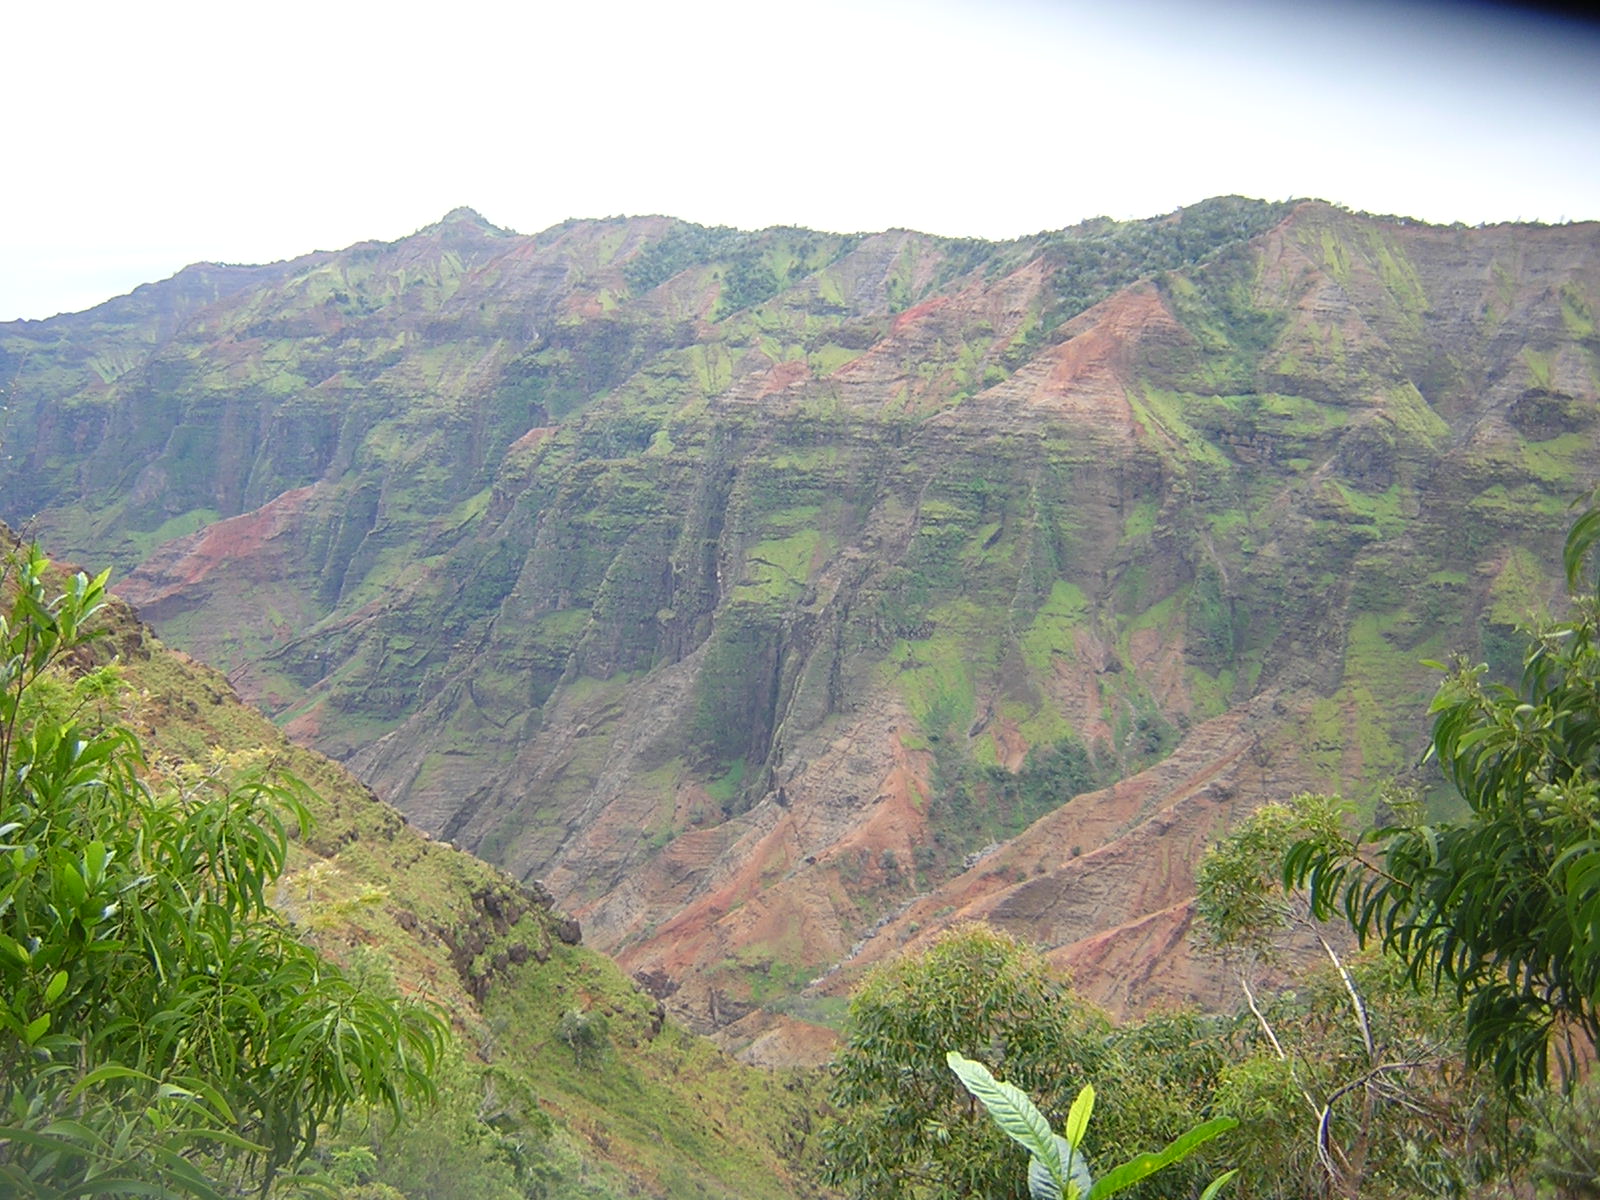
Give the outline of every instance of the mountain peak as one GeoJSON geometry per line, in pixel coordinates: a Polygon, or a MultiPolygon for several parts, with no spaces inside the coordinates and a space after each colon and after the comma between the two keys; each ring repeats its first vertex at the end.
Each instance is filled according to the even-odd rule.
{"type": "Polygon", "coordinates": [[[448,212],[436,222],[419,229],[417,233],[474,230],[500,235],[512,232],[490,222],[474,209],[467,206],[458,206],[448,212]]]}

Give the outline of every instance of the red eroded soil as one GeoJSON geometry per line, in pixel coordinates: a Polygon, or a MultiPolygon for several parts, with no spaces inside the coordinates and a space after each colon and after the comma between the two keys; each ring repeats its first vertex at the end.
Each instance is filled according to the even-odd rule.
{"type": "Polygon", "coordinates": [[[1147,286],[1126,290],[1079,316],[1065,326],[1070,336],[1040,357],[1047,367],[1043,372],[1022,372],[1032,386],[1029,403],[1065,413],[1085,416],[1132,433],[1136,427],[1127,392],[1128,382],[1137,377],[1146,342],[1171,345],[1192,341],[1191,335],[1175,320],[1154,288],[1147,286]]]}
{"type": "Polygon", "coordinates": [[[907,309],[895,317],[892,327],[893,334],[900,336],[923,322],[925,318],[943,308],[951,302],[951,296],[937,296],[907,309]]]}
{"type": "Polygon", "coordinates": [[[909,907],[869,940],[844,969],[820,986],[828,994],[845,994],[863,969],[909,947],[923,946],[942,929],[962,920],[985,920],[1047,949],[1052,960],[1069,969],[1079,989],[1117,1015],[1142,1011],[1153,1005],[1189,1001],[1210,1006],[1225,1002],[1228,987],[1220,964],[1197,950],[1188,940],[1194,865],[1219,830],[1268,798],[1288,794],[1304,781],[1268,776],[1257,761],[1262,732],[1270,718],[1270,704],[1263,699],[1196,726],[1175,753],[1158,765],[1097,792],[1081,796],[1042,818],[1017,838],[909,907]]]}
{"type": "Polygon", "coordinates": [[[763,398],[779,393],[795,385],[811,378],[811,372],[805,361],[794,360],[775,364],[767,373],[762,382],[758,395],[763,398]]]}
{"type": "MultiPolygon", "coordinates": [[[[699,1016],[714,1008],[715,967],[726,960],[754,964],[764,955],[790,964],[835,962],[849,950],[858,918],[853,892],[882,884],[891,869],[888,862],[911,863],[914,847],[926,838],[927,754],[907,749],[893,731],[889,733],[891,764],[865,808],[840,836],[832,815],[814,809],[799,795],[751,845],[735,870],[669,920],[616,954],[628,971],[658,973],[685,983],[673,1006],[682,1013],[699,1016]]],[[[715,853],[724,847],[715,830],[681,834],[662,855],[663,867],[675,862],[688,870],[699,852],[715,853]]],[[[779,1039],[784,1043],[829,1042],[830,1035],[791,1030],[779,1039]]],[[[777,1042],[767,1048],[777,1054],[777,1042]]]]}
{"type": "Polygon", "coordinates": [[[224,567],[271,559],[270,544],[291,528],[321,484],[315,484],[282,493],[256,510],[213,523],[193,534],[167,542],[116,587],[122,597],[143,609],[197,586],[224,567]]]}

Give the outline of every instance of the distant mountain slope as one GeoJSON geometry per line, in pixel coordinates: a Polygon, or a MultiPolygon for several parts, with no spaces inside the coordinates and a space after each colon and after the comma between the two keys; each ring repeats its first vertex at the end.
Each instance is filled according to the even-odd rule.
{"type": "Polygon", "coordinates": [[[826,1016],[848,971],[807,983],[979,908],[1069,955],[1087,987],[1119,1006],[1208,991],[1183,946],[1189,862],[1221,821],[1300,786],[1350,789],[1410,769],[1431,677],[1418,661],[1463,648],[1506,666],[1513,623],[1557,591],[1543,572],[1571,501],[1598,476],[1600,226],[1439,228],[1348,213],[1318,202],[1276,206],[1227,197],[1144,222],[1102,222],[998,245],[895,232],[847,237],[786,228],[747,234],[652,218],[572,223],[521,238],[460,210],[409,239],[286,263],[196,308],[175,279],[153,287],[144,323],[92,314],[0,328],[0,377],[15,379],[0,495],[73,552],[135,566],[123,588],[169,637],[220,664],[297,737],[334,753],[418,824],[546,885],[677,1012],[764,1057],[805,1053],[779,1012],[826,1016]]]}

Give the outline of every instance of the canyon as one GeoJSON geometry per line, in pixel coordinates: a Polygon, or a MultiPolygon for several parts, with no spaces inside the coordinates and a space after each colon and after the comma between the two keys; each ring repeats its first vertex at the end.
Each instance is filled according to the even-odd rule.
{"type": "Polygon", "coordinates": [[[1518,663],[1517,626],[1562,598],[1551,568],[1572,504],[1600,480],[1600,225],[1437,227],[1304,201],[1277,205],[1226,196],[1145,221],[1100,221],[998,244],[918,234],[710,229],[659,216],[571,222],[525,237],[459,209],[411,237],[256,267],[198,265],[81,314],[0,325],[2,517],[84,565],[116,565],[113,585],[167,640],[213,665],[297,741],[338,759],[417,828],[541,886],[674,1015],[759,1063],[819,1062],[859,970],[962,919],[981,917],[1038,943],[1113,1013],[1229,1001],[1216,967],[1187,940],[1194,860],[1231,821],[1298,790],[1339,791],[1368,820],[1392,781],[1450,803],[1419,763],[1437,662],[1462,652],[1504,675],[1518,663]]]}

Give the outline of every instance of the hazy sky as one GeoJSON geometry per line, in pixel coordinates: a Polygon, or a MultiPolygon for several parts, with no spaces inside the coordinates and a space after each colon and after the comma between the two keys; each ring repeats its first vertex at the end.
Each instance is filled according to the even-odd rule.
{"type": "Polygon", "coordinates": [[[847,231],[903,226],[947,234],[1008,237],[1096,216],[1145,217],[1214,195],[1317,196],[1361,209],[1447,221],[1600,219],[1600,38],[1593,29],[1468,5],[1183,3],[1173,0],[818,0],[781,5],[752,0],[385,4],[289,0],[271,4],[119,2],[9,5],[0,100],[7,118],[0,203],[0,320],[81,309],[198,260],[257,262],[406,234],[464,203],[497,223],[530,233],[568,217],[657,212],[749,228],[781,223],[847,231]]]}

